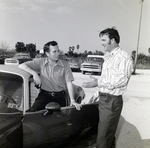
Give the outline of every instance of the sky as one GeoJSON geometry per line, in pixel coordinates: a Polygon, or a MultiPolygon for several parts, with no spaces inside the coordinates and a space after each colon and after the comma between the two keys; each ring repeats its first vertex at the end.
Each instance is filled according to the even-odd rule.
{"type": "Polygon", "coordinates": [[[10,49],[14,49],[17,42],[24,42],[24,44],[35,43],[38,50],[42,49],[45,43],[54,40],[58,42],[60,50],[64,50],[64,53],[68,52],[70,46],[75,46],[75,52],[94,51],[98,50],[104,52],[103,48],[100,43],[99,32],[109,27],[115,27],[119,32],[121,39],[120,46],[126,51],[130,54],[134,50],[138,49],[138,53],[142,53],[148,55],[148,48],[150,48],[150,0],[144,0],[143,5],[142,17],[141,21],[140,34],[139,33],[140,16],[141,8],[141,0],[0,0],[0,45],[3,43],[9,45],[10,49]],[[76,47],[78,44],[80,47],[77,51],[76,47]],[[138,34],[140,38],[138,43],[138,34]]]}

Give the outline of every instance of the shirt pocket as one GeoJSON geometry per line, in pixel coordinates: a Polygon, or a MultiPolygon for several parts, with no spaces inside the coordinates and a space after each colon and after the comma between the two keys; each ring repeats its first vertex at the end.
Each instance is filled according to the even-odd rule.
{"type": "Polygon", "coordinates": [[[65,82],[65,79],[63,69],[61,69],[54,72],[54,77],[55,81],[59,84],[61,84],[65,82]]]}

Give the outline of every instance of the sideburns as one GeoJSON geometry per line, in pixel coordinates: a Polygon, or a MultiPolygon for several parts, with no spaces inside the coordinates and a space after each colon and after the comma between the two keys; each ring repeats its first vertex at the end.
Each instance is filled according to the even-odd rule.
{"type": "Polygon", "coordinates": [[[109,39],[108,45],[111,45],[111,39],[109,39]]]}

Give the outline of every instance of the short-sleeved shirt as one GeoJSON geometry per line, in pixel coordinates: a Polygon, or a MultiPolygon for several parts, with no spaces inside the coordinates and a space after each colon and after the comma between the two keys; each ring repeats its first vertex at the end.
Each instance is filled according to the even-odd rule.
{"type": "Polygon", "coordinates": [[[58,60],[56,64],[52,67],[48,61],[48,58],[40,58],[30,61],[24,63],[33,70],[40,74],[41,82],[42,82],[41,89],[43,89],[47,91],[51,91],[58,92],[63,90],[67,90],[67,87],[66,82],[73,81],[74,79],[71,69],[67,61],[63,60],[58,60]]]}

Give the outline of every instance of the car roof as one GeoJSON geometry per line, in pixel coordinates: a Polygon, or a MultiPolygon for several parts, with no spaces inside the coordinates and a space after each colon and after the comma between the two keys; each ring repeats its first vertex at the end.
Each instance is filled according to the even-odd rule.
{"type": "Polygon", "coordinates": [[[27,56],[25,55],[29,56],[29,53],[17,53],[13,56],[18,55],[16,56],[20,55],[18,56],[22,55],[20,56],[27,56]]]}
{"type": "Polygon", "coordinates": [[[86,57],[93,57],[104,58],[104,56],[102,55],[89,55],[86,57]]]}
{"type": "Polygon", "coordinates": [[[28,73],[18,68],[18,65],[6,65],[0,64],[0,72],[5,72],[15,74],[20,76],[24,78],[29,78],[31,75],[28,73]]]}

